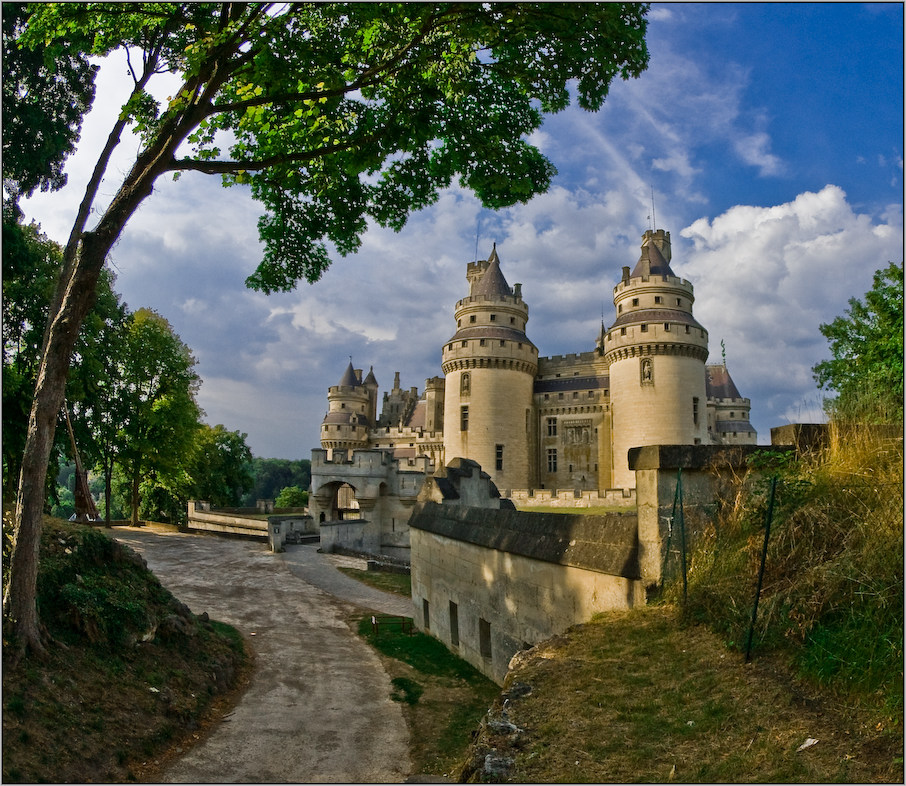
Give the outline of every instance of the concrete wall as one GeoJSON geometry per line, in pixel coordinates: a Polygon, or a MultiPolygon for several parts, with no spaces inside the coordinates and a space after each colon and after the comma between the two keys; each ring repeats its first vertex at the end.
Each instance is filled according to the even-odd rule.
{"type": "Polygon", "coordinates": [[[528,513],[510,510],[480,510],[429,503],[419,507],[411,521],[413,616],[417,626],[434,636],[497,683],[502,682],[513,654],[601,611],[629,608],[644,601],[644,591],[638,570],[635,515],[627,514],[596,516],[528,513]]]}

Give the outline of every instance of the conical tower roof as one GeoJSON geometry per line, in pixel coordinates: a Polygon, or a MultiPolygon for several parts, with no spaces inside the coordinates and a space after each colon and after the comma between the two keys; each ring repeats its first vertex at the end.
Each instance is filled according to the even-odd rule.
{"type": "Polygon", "coordinates": [[[632,273],[632,277],[639,277],[651,275],[670,276],[675,278],[675,274],[671,269],[669,263],[651,236],[647,232],[642,244],[640,257],[632,273]]]}
{"type": "Polygon", "coordinates": [[[356,375],[351,360],[339,383],[340,386],[344,386],[355,387],[361,385],[356,375]]]}
{"type": "Polygon", "coordinates": [[[363,383],[365,385],[369,385],[378,386],[376,378],[373,371],[373,366],[371,366],[368,374],[365,379],[363,383]]]}
{"type": "Polygon", "coordinates": [[[475,286],[472,295],[477,296],[496,297],[512,295],[512,291],[501,271],[495,243],[491,254],[488,260],[489,265],[475,286]]]}

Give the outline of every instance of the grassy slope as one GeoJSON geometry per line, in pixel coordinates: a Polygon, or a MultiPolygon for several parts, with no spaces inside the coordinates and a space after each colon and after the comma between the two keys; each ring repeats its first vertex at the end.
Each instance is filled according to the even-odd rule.
{"type": "Polygon", "coordinates": [[[29,657],[14,665],[7,657],[13,648],[4,645],[3,676],[3,782],[120,782],[148,777],[161,755],[202,735],[206,718],[232,698],[244,681],[249,666],[240,635],[231,627],[194,616],[159,583],[135,553],[107,537],[102,531],[47,518],[44,528],[39,576],[39,614],[55,641],[45,662],[29,657]]]}

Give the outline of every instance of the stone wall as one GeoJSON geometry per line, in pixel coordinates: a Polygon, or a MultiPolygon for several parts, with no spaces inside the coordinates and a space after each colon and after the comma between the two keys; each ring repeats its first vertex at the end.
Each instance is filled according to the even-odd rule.
{"type": "Polygon", "coordinates": [[[636,517],[632,514],[588,515],[531,513],[512,510],[475,509],[427,503],[421,504],[410,522],[413,609],[415,624],[438,639],[493,680],[502,682],[513,654],[601,611],[630,608],[644,601],[644,590],[639,571],[636,517]]]}
{"type": "Polygon", "coordinates": [[[518,508],[545,507],[566,508],[617,507],[630,509],[636,506],[636,488],[625,489],[578,490],[570,489],[518,489],[510,490],[505,494],[514,504],[518,508]]]}

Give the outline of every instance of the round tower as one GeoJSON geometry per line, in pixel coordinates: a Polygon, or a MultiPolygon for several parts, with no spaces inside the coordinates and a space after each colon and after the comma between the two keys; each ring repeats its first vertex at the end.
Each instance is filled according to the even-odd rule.
{"type": "Polygon", "coordinates": [[[458,331],[443,347],[442,368],[445,376],[443,421],[444,431],[444,459],[447,464],[458,457],[474,460],[490,475],[499,489],[526,488],[532,485],[531,466],[533,384],[538,364],[538,350],[525,334],[529,308],[521,298],[521,284],[510,288],[501,271],[495,245],[488,260],[469,263],[467,267],[470,294],[456,303],[454,315],[458,331]]]}
{"type": "Polygon", "coordinates": [[[670,268],[671,251],[669,232],[648,230],[642,237],[641,255],[633,271],[624,266],[622,280],[614,289],[613,300],[617,313],[616,320],[598,341],[599,350],[609,365],[612,429],[613,482],[615,487],[635,488],[635,474],[629,470],[627,455],[631,447],[660,444],[699,444],[708,442],[705,362],[708,355],[708,334],[692,316],[693,284],[676,276],[670,268]]]}
{"type": "Polygon", "coordinates": [[[377,393],[377,383],[371,372],[363,384],[360,370],[355,370],[350,362],[339,383],[328,390],[328,410],[321,424],[321,444],[323,449],[330,451],[330,459],[334,450],[353,450],[367,447],[369,426],[371,426],[377,393]]]}

